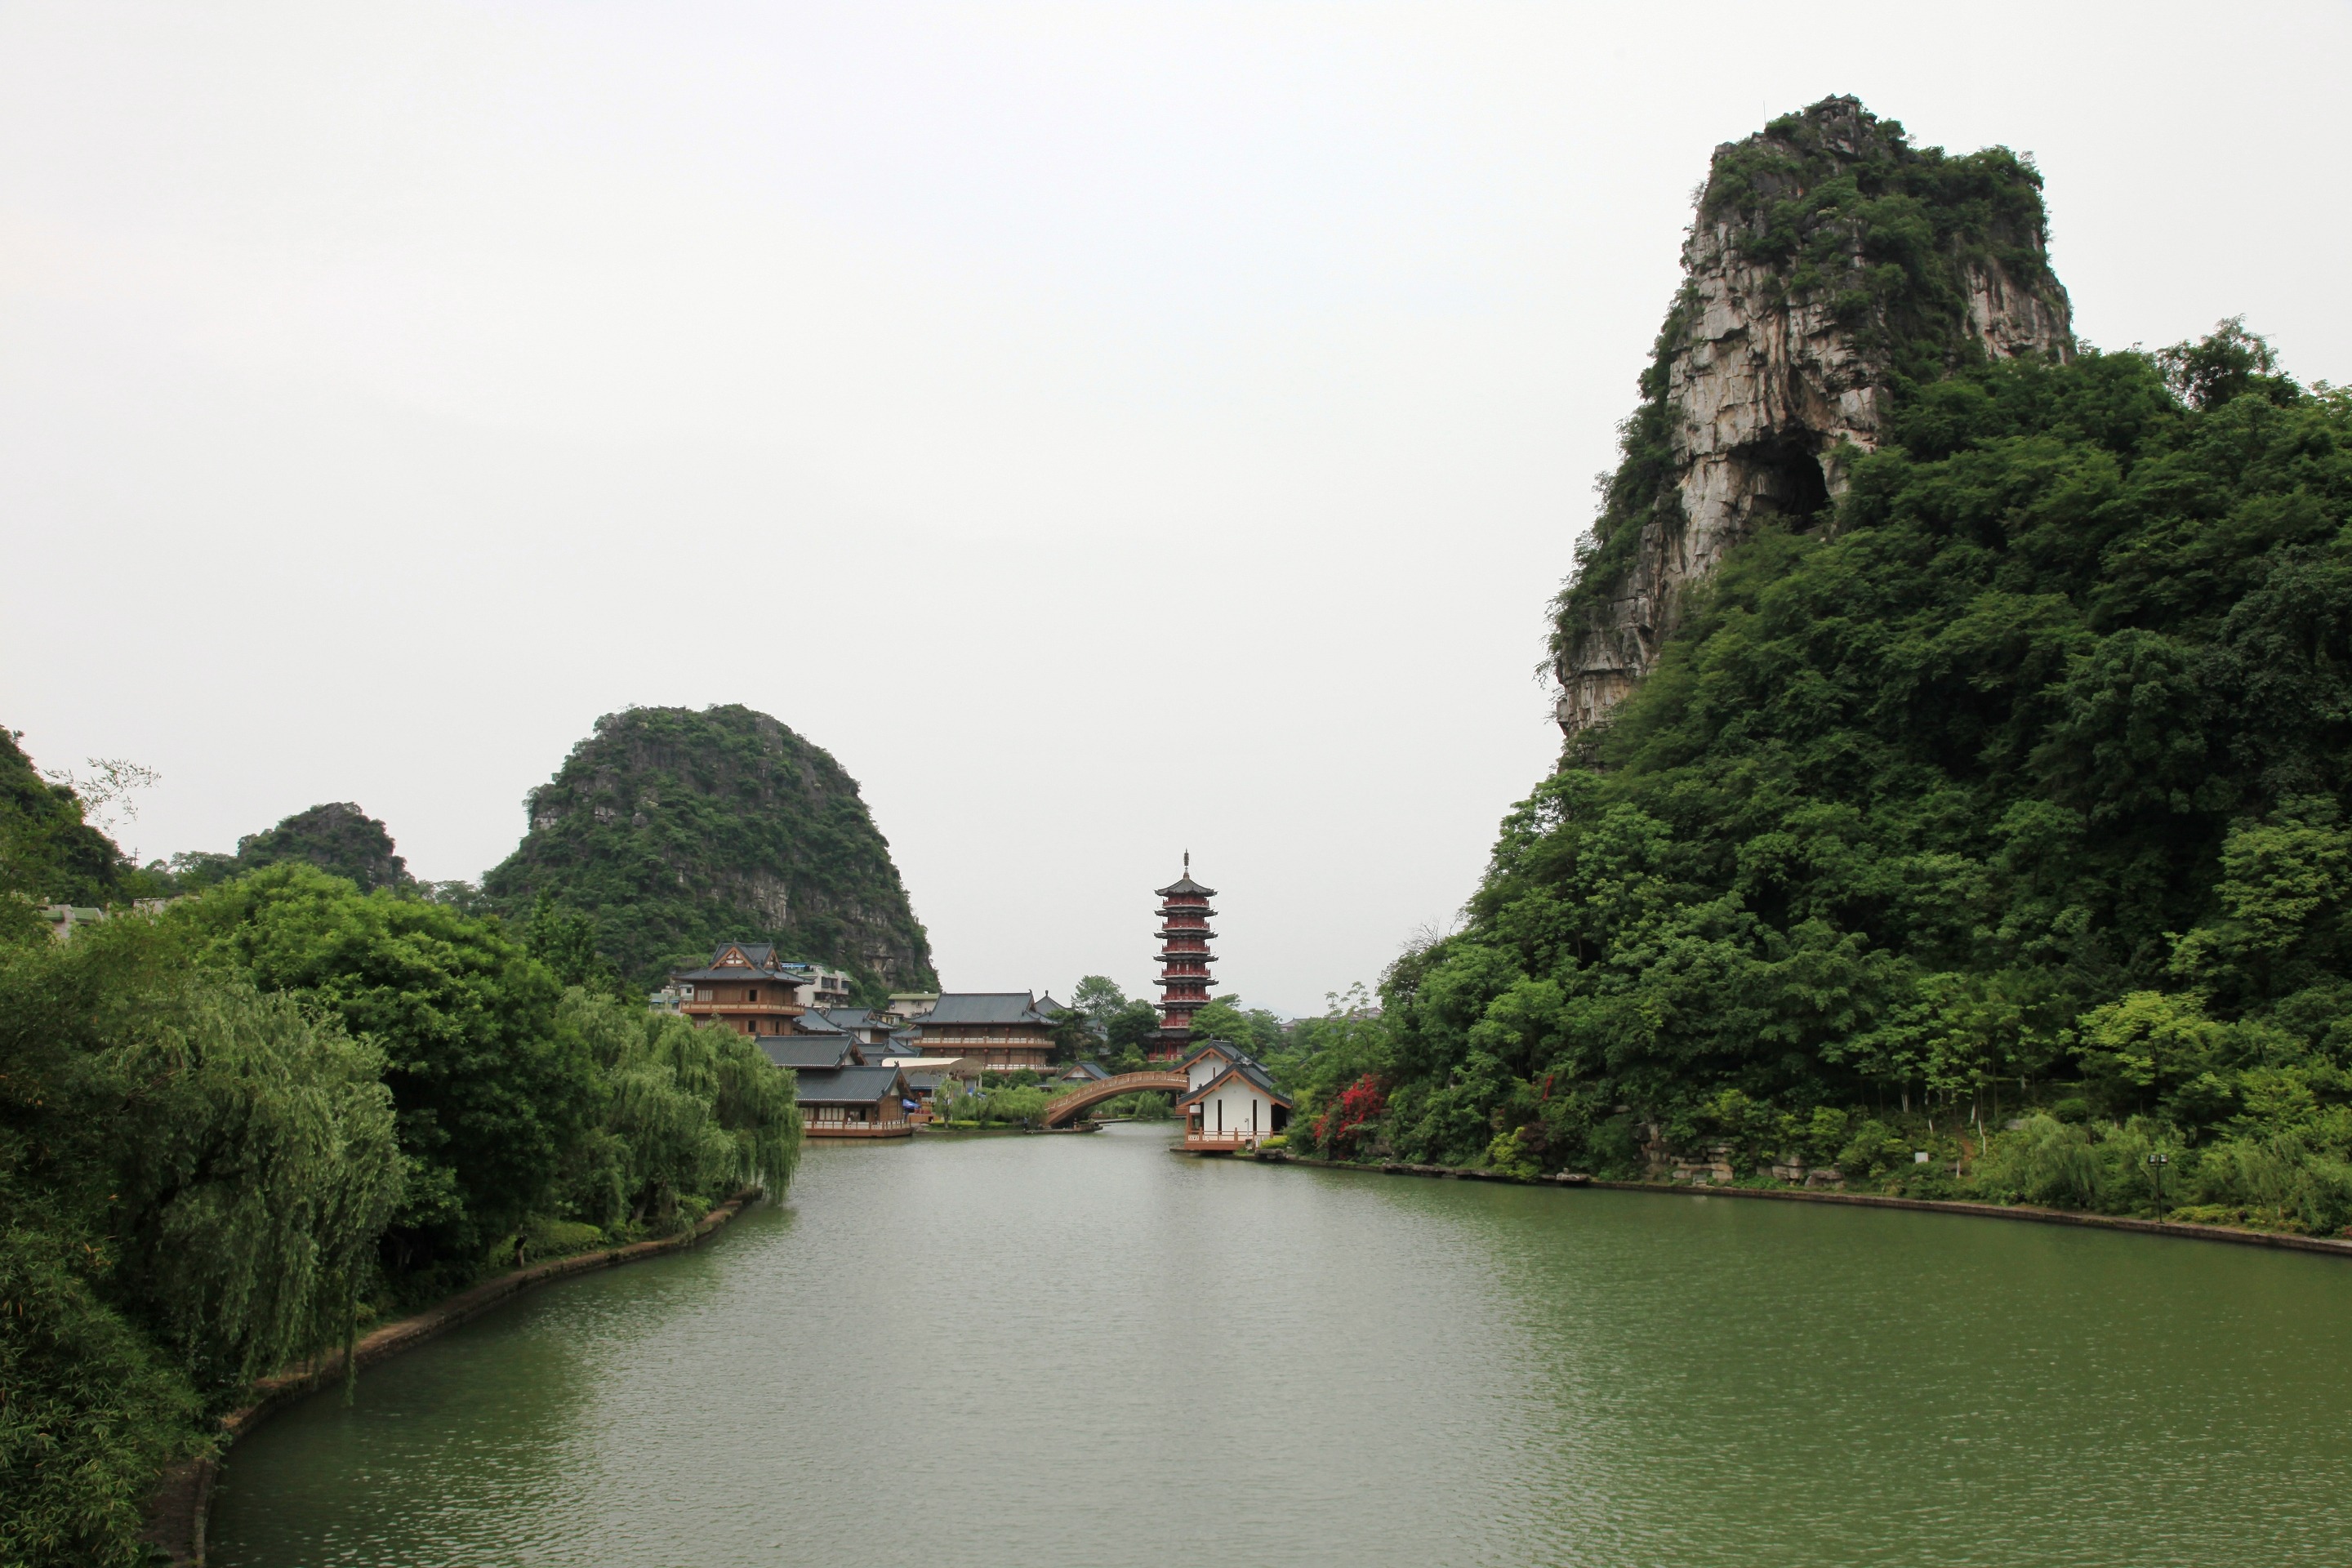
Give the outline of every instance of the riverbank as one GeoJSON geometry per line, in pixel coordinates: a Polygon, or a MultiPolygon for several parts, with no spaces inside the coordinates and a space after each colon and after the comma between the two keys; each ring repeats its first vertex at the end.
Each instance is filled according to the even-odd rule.
{"type": "MultiPolygon", "coordinates": [[[[148,1506],[148,1526],[142,1537],[178,1568],[202,1568],[205,1559],[205,1526],[213,1487],[229,1450],[279,1409],[332,1386],[344,1376],[344,1352],[338,1348],[302,1368],[257,1382],[252,1402],[223,1417],[219,1455],[186,1461],[165,1471],[148,1506]]],[[[362,1369],[417,1346],[539,1285],[690,1247],[734,1217],[757,1194],[744,1194],[722,1203],[688,1230],[675,1236],[551,1260],[486,1280],[423,1311],[376,1329],[359,1339],[352,1352],[353,1363],[362,1369]]]]}
{"type": "Polygon", "coordinates": [[[1376,1164],[1327,1160],[1275,1151],[1255,1154],[1258,1162],[1370,1173],[1478,1181],[1528,1186],[1566,1187],[1893,1208],[2111,1229],[2352,1258],[2352,1240],[2191,1223],[2107,1215],[2021,1205],[2010,1205],[1958,1200],[1908,1199],[1893,1195],[1694,1184],[1612,1181],[1570,1173],[1528,1180],[1494,1170],[1391,1162],[1376,1164]]]}

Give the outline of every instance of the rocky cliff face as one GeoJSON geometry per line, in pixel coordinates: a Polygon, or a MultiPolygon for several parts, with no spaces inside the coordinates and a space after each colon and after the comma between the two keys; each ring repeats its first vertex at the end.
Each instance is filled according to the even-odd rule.
{"type": "Polygon", "coordinates": [[[655,984],[672,963],[731,940],[773,941],[789,956],[838,964],[886,987],[935,984],[928,939],[856,784],[832,757],[771,717],[737,705],[703,710],[634,709],[601,719],[551,780],[529,796],[530,830],[514,854],[485,878],[485,891],[518,913],[542,891],[596,920],[600,949],[635,980],[655,984]]]}
{"type": "Polygon", "coordinates": [[[1559,601],[1553,648],[1559,724],[1571,743],[1598,725],[1653,666],[1681,616],[1687,588],[1707,577],[1727,550],[1775,519],[1805,527],[1843,491],[1852,458],[1881,446],[1896,399],[1971,355],[2071,354],[2068,298],[2048,268],[2039,175],[2003,148],[1957,158],[1911,146],[1898,123],[1875,118],[1852,98],[1832,98],[1717,151],[1684,252],[1685,283],[1661,332],[1637,414],[1626,426],[1624,462],[1609,482],[1594,547],[1559,601]]]}

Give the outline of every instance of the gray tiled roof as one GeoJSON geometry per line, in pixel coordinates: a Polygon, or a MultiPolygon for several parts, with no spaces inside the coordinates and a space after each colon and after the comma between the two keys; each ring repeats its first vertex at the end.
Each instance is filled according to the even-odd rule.
{"type": "Polygon", "coordinates": [[[1183,1096],[1178,1103],[1185,1104],[1206,1095],[1229,1079],[1239,1076],[1265,1093],[1272,1100],[1285,1108],[1290,1108],[1294,1102],[1274,1085],[1270,1078],[1254,1061],[1237,1064],[1216,1075],[1201,1088],[1183,1096]]]}
{"type": "Polygon", "coordinates": [[[772,1065],[797,1070],[830,1068],[859,1064],[858,1044],[845,1035],[831,1035],[820,1037],[789,1036],[761,1037],[756,1043],[772,1065]]]}
{"type": "Polygon", "coordinates": [[[803,1104],[871,1104],[903,1089],[904,1075],[899,1068],[882,1067],[846,1067],[803,1071],[798,1074],[798,1100],[803,1104]]]}
{"type": "Polygon", "coordinates": [[[1216,1037],[1206,1042],[1186,1058],[1182,1065],[1187,1069],[1204,1056],[1218,1053],[1235,1064],[1245,1064],[1255,1067],[1259,1065],[1254,1058],[1233,1042],[1216,1037]]]}
{"type": "Polygon", "coordinates": [[[921,1025],[966,1024],[1051,1023],[1035,1012],[1032,993],[944,993],[931,1012],[917,1021],[921,1025]]]}

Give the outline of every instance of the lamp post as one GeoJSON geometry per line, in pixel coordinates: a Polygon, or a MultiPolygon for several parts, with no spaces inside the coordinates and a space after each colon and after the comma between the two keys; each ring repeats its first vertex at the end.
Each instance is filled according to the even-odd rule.
{"type": "Polygon", "coordinates": [[[2155,1187],[2156,1207],[2156,1217],[2158,1223],[2162,1222],[2164,1215],[2163,1194],[2163,1183],[2164,1170],[2169,1159],[2164,1152],[2151,1152],[2145,1161],[2150,1169],[2155,1187]]]}

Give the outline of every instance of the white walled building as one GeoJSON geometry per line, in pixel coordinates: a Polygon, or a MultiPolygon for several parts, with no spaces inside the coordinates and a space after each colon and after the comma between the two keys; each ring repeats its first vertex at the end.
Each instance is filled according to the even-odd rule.
{"type": "Polygon", "coordinates": [[[1177,1108],[1186,1116],[1186,1150],[1227,1151],[1249,1148],[1286,1129],[1293,1102],[1277,1089],[1263,1068],[1230,1042],[1217,1040],[1202,1046],[1184,1063],[1189,1085],[1177,1108]]]}

